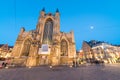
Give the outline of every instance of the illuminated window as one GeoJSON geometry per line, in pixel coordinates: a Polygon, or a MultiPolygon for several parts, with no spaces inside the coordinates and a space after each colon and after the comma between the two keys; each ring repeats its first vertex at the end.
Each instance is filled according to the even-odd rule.
{"type": "Polygon", "coordinates": [[[61,43],[61,56],[68,56],[68,45],[66,40],[62,40],[61,43]]]}
{"type": "Polygon", "coordinates": [[[25,40],[22,52],[22,56],[28,56],[29,54],[31,43],[32,42],[28,39],[29,40],[25,40]]]}
{"type": "Polygon", "coordinates": [[[51,19],[47,19],[45,23],[44,30],[43,39],[42,43],[45,44],[51,44],[52,43],[52,39],[53,29],[53,21],[51,19]]]}

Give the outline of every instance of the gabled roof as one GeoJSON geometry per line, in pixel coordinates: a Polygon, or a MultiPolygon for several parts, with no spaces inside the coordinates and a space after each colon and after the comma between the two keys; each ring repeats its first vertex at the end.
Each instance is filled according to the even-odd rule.
{"type": "Polygon", "coordinates": [[[99,44],[106,43],[103,41],[92,40],[88,42],[86,40],[85,42],[91,47],[92,47],[99,44]]]}
{"type": "Polygon", "coordinates": [[[0,44],[0,48],[5,48],[5,47],[9,48],[13,48],[13,46],[8,46],[8,44],[0,44]]]}

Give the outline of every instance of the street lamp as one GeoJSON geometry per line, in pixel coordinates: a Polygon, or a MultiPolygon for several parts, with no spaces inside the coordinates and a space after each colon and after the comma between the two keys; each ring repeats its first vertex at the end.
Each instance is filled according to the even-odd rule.
{"type": "Polygon", "coordinates": [[[74,60],[75,64],[72,64],[76,67],[77,66],[76,63],[77,63],[76,60],[76,53],[74,56],[74,60]]]}

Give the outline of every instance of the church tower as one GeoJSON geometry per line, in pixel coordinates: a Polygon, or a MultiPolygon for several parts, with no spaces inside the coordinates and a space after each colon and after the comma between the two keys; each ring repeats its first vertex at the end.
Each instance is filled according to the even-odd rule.
{"type": "Polygon", "coordinates": [[[60,22],[59,24],[60,20],[60,17],[58,9],[57,9],[55,14],[49,13],[45,13],[45,10],[44,7],[40,13],[40,16],[38,21],[37,28],[36,28],[38,33],[40,34],[41,38],[40,42],[43,44],[52,44],[53,36],[52,38],[53,34],[55,34],[60,32],[60,22]]]}

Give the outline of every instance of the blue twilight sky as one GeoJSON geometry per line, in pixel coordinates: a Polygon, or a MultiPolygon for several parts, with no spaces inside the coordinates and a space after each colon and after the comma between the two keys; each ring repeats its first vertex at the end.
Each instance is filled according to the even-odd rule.
{"type": "Polygon", "coordinates": [[[3,44],[7,43],[10,45],[14,45],[15,42],[21,27],[25,27],[27,31],[31,30],[36,28],[37,20],[38,22],[39,13],[44,6],[45,8],[47,13],[50,12],[55,13],[57,7],[59,9],[60,13],[60,27],[61,31],[68,32],[72,30],[74,31],[75,36],[76,46],[77,50],[81,48],[82,42],[84,40],[88,41],[91,40],[96,40],[105,41],[114,44],[120,44],[120,0],[0,0],[0,44],[5,43],[3,44]]]}

